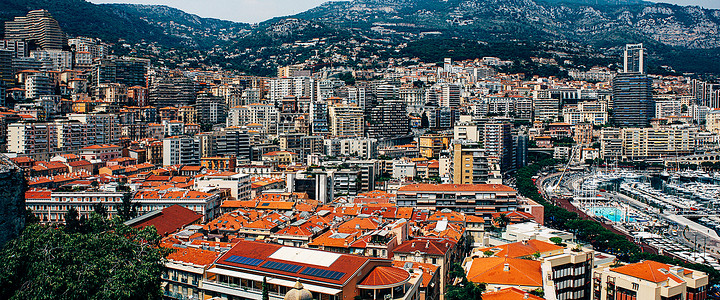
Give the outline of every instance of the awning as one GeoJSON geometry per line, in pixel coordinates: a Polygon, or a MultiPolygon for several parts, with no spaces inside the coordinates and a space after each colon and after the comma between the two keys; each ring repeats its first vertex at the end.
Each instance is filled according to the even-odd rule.
{"type": "MultiPolygon", "coordinates": [[[[264,277],[264,276],[242,272],[225,269],[215,267],[206,271],[209,273],[219,274],[222,275],[250,280],[262,282],[264,277]]],[[[331,295],[335,295],[342,292],[342,289],[337,289],[320,286],[301,281],[301,282],[305,288],[313,292],[331,295]]],[[[270,277],[266,277],[268,283],[280,285],[285,286],[291,288],[295,285],[295,281],[281,279],[270,277]]]]}

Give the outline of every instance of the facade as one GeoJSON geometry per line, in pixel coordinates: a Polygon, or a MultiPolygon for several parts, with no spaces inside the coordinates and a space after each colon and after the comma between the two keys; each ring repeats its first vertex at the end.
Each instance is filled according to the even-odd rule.
{"type": "Polygon", "coordinates": [[[515,211],[517,206],[517,192],[508,186],[496,184],[414,184],[405,186],[399,188],[397,194],[397,205],[400,207],[413,207],[420,209],[440,210],[445,208],[460,212],[484,217],[488,222],[491,218],[492,213],[499,212],[515,211]]]}
{"type": "Polygon", "coordinates": [[[408,134],[410,128],[409,119],[407,116],[405,103],[400,100],[384,100],[383,104],[372,107],[369,111],[369,123],[367,126],[367,136],[371,138],[391,138],[401,136],[408,134]]]}
{"type": "Polygon", "coordinates": [[[339,137],[360,137],[364,136],[364,118],[362,109],[358,106],[350,104],[336,104],[329,107],[330,132],[332,136],[339,137]]]}
{"type": "Polygon", "coordinates": [[[213,137],[212,141],[214,146],[212,150],[212,156],[234,157],[241,160],[250,160],[250,137],[247,131],[237,128],[226,128],[225,130],[213,133],[213,137]]]}
{"type": "Polygon", "coordinates": [[[200,150],[198,141],[190,137],[179,137],[170,137],[163,140],[162,147],[162,162],[163,166],[180,165],[200,165],[200,150]]]}
{"type": "Polygon", "coordinates": [[[478,184],[499,183],[503,182],[498,172],[499,165],[492,166],[488,160],[485,149],[469,147],[461,144],[455,143],[453,146],[453,183],[458,184],[478,184]]]}
{"type": "Polygon", "coordinates": [[[199,123],[208,124],[222,124],[226,123],[226,120],[228,111],[226,102],[222,98],[210,95],[211,94],[200,94],[197,98],[195,106],[199,120],[198,118],[199,123]]]}
{"type": "Polygon", "coordinates": [[[652,261],[643,261],[638,263],[630,264],[615,268],[604,268],[594,271],[592,285],[593,289],[592,300],[621,299],[654,300],[673,299],[701,300],[708,299],[709,280],[707,274],[698,271],[652,261]]]}
{"type": "Polygon", "coordinates": [[[690,154],[694,151],[696,131],[691,129],[685,129],[663,128],[659,129],[649,128],[627,128],[622,130],[623,146],[623,156],[629,159],[641,159],[671,156],[678,156],[690,154]]]}
{"type": "Polygon", "coordinates": [[[461,86],[454,84],[444,84],[441,88],[441,92],[439,104],[442,107],[456,108],[460,106],[461,98],[461,86]]]}
{"type": "Polygon", "coordinates": [[[12,21],[5,22],[5,39],[12,40],[18,40],[35,43],[43,49],[61,49],[68,42],[58,23],[50,14],[47,10],[35,10],[28,12],[27,16],[17,17],[12,21]]]}
{"type": "Polygon", "coordinates": [[[617,125],[621,127],[645,127],[649,125],[649,120],[653,118],[655,110],[652,95],[652,81],[646,74],[630,73],[623,73],[617,75],[613,80],[613,117],[617,125]]]}
{"type": "Polygon", "coordinates": [[[581,102],[574,106],[568,105],[563,108],[563,118],[565,123],[568,123],[573,125],[583,123],[589,123],[595,125],[603,125],[608,122],[608,115],[606,103],[594,101],[592,102],[581,102]]]}
{"type": "Polygon", "coordinates": [[[484,125],[484,146],[487,156],[496,158],[500,166],[502,172],[506,172],[514,169],[515,165],[513,144],[513,140],[511,132],[512,128],[512,124],[505,122],[491,122],[484,125]]]}

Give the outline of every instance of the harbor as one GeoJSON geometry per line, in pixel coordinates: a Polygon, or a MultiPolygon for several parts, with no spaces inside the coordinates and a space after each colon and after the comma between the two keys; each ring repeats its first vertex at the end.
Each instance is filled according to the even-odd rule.
{"type": "Polygon", "coordinates": [[[610,170],[597,168],[577,172],[549,174],[543,182],[543,190],[549,198],[555,197],[568,200],[573,207],[596,220],[607,225],[631,238],[638,243],[649,246],[661,254],[668,255],[687,262],[706,264],[720,271],[720,216],[720,174],[699,171],[655,172],[627,170],[620,169],[610,170]]]}

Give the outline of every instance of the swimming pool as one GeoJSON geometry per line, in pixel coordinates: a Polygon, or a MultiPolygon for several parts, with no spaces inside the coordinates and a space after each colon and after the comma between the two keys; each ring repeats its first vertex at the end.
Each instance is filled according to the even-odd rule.
{"type": "MultiPolygon", "coordinates": [[[[592,214],[604,217],[609,220],[615,222],[625,221],[624,216],[624,212],[616,207],[592,207],[591,210],[592,214]]],[[[636,222],[635,218],[631,217],[627,217],[627,222],[636,222]]]]}

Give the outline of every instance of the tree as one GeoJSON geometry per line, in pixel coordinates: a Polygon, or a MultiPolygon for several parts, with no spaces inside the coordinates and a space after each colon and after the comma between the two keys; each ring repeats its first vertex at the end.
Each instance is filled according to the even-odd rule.
{"type": "Polygon", "coordinates": [[[562,243],[563,241],[563,239],[559,237],[551,237],[549,240],[555,244],[558,245],[562,243]]]}
{"type": "Polygon", "coordinates": [[[104,218],[106,218],[108,214],[107,210],[103,204],[101,203],[97,203],[93,205],[93,209],[95,213],[104,218]]]}
{"type": "Polygon", "coordinates": [[[73,207],[71,207],[67,212],[65,216],[65,227],[66,231],[71,232],[69,233],[80,232],[81,230],[81,220],[80,220],[78,211],[73,207]]]}
{"type": "Polygon", "coordinates": [[[163,266],[162,260],[170,251],[159,247],[160,237],[152,226],[141,230],[127,226],[116,220],[108,220],[94,213],[87,223],[87,233],[71,233],[59,228],[34,224],[28,226],[18,238],[11,241],[0,252],[0,263],[3,267],[0,272],[0,298],[25,299],[152,299],[159,298],[162,294],[160,283],[163,266]]]}
{"type": "Polygon", "coordinates": [[[429,119],[426,113],[423,113],[421,119],[421,124],[420,128],[426,129],[424,128],[429,128],[429,119]]]}
{"type": "Polygon", "coordinates": [[[128,192],[123,194],[122,201],[117,209],[118,215],[122,221],[126,221],[131,219],[137,216],[140,205],[138,202],[132,202],[132,194],[128,192]]]}
{"type": "Polygon", "coordinates": [[[262,290],[262,300],[269,300],[269,290],[266,277],[263,277],[262,290]]]}
{"type": "Polygon", "coordinates": [[[485,284],[477,284],[469,281],[466,276],[464,271],[460,264],[455,263],[451,268],[449,275],[455,284],[448,286],[445,296],[445,300],[457,300],[478,299],[482,299],[482,293],[485,292],[485,284]]]}

